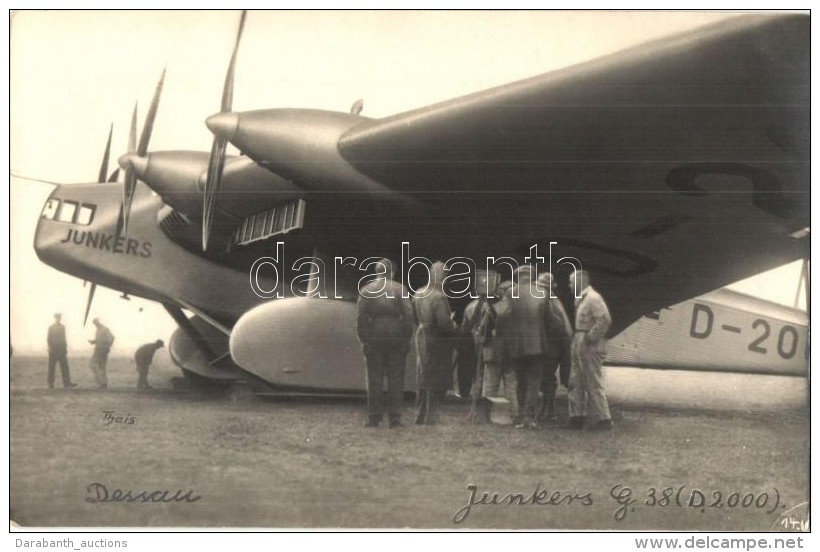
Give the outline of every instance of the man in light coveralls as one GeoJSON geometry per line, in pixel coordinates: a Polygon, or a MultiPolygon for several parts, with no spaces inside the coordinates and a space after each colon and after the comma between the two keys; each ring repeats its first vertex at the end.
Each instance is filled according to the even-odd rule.
{"type": "Polygon", "coordinates": [[[589,274],[585,271],[577,271],[570,276],[569,285],[576,297],[575,302],[575,329],[572,344],[572,363],[569,384],[569,429],[582,429],[586,423],[588,429],[599,430],[610,430],[612,426],[610,411],[604,389],[602,374],[602,361],[606,351],[606,334],[611,324],[611,317],[606,304],[600,294],[591,287],[589,274]]]}

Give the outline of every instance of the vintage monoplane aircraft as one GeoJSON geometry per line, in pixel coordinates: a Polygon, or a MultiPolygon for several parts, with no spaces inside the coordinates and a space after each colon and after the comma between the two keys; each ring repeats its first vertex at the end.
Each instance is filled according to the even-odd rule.
{"type": "MultiPolygon", "coordinates": [[[[163,81],[159,84],[138,141],[135,110],[128,152],[119,159],[118,175],[107,175],[110,139],[96,183],[57,186],[47,202],[36,232],[35,249],[42,262],[92,283],[89,308],[96,284],[162,303],[179,326],[170,343],[171,358],[191,377],[215,381],[247,381],[271,388],[345,391],[363,388],[362,359],[354,333],[354,301],[369,258],[390,257],[402,268],[401,279],[417,289],[426,281],[422,259],[473,259],[478,269],[507,257],[520,264],[537,251],[562,284],[576,259],[588,270],[613,311],[615,335],[643,317],[762,271],[809,256],[810,20],[804,15],[745,15],[512,84],[380,119],[361,116],[359,103],[348,113],[301,109],[270,109],[237,113],[231,110],[236,60],[244,13],[224,86],[221,111],[206,120],[215,137],[211,152],[148,150],[163,81]],[[228,141],[243,155],[226,156],[228,141]]],[[[806,336],[779,329],[782,349],[790,358],[803,356],[806,336]]],[[[730,338],[748,346],[763,330],[731,324],[730,338]]],[[[692,324],[692,339],[703,340],[706,316],[701,308],[692,324]]],[[[758,345],[751,353],[774,355],[778,348],[758,345]]],[[[562,298],[571,307],[569,290],[562,298]]]]}

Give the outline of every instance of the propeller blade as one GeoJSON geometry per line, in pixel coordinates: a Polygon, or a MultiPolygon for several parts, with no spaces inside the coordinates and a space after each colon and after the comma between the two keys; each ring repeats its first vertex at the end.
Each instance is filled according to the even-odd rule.
{"type": "Polygon", "coordinates": [[[106,177],[108,173],[108,168],[111,146],[113,130],[113,122],[110,127],[109,133],[106,146],[104,153],[103,159],[101,165],[98,175],[98,182],[102,183],[106,182],[106,177]]]}
{"type": "MultiPolygon", "coordinates": [[[[227,139],[216,136],[213,142],[208,167],[207,177],[203,193],[202,249],[207,252],[209,236],[213,226],[213,216],[216,206],[216,199],[220,189],[225,160],[227,144],[227,139]]],[[[247,13],[244,9],[241,16],[234,46],[224,83],[221,107],[221,113],[231,112],[232,106],[236,60],[247,13]]]]}
{"type": "Polygon", "coordinates": [[[120,205],[120,208],[117,219],[117,225],[115,234],[119,237],[124,236],[125,232],[125,227],[124,216],[123,214],[124,210],[123,205],[120,205]]]}
{"type": "Polygon", "coordinates": [[[119,167],[112,172],[107,181],[107,182],[112,183],[116,183],[118,180],[120,172],[120,171],[119,167]]]}
{"type": "Polygon", "coordinates": [[[91,286],[89,292],[87,303],[85,311],[83,326],[85,326],[87,322],[87,318],[88,318],[96,289],[97,285],[95,282],[91,282],[91,286]]]}
{"type": "MultiPolygon", "coordinates": [[[[157,112],[166,73],[164,68],[156,87],[153,98],[147,114],[138,145],[136,141],[137,108],[135,104],[129,136],[128,154],[135,154],[139,157],[146,156],[157,112]]],[[[134,170],[133,163],[128,160],[128,156],[124,156],[125,163],[125,180],[123,190],[123,198],[121,214],[121,235],[127,233],[128,224],[131,206],[136,189],[137,176],[134,170]]]]}
{"type": "MultiPolygon", "coordinates": [[[[130,164],[127,164],[125,168],[125,177],[123,189],[123,196],[118,225],[118,230],[117,235],[122,236],[127,233],[127,229],[131,205],[136,187],[136,176],[130,164]]],[[[137,117],[137,103],[135,105],[132,116],[129,138],[128,149],[129,153],[134,153],[136,149],[137,117]]]]}
{"type": "Polygon", "coordinates": [[[166,73],[166,69],[164,69],[156,86],[155,91],[141,134],[139,144],[136,151],[139,156],[144,156],[147,152],[156,116],[166,73]]]}
{"type": "Polygon", "coordinates": [[[233,51],[226,76],[223,92],[221,107],[221,112],[227,112],[231,110],[233,96],[235,68],[238,50],[245,22],[247,11],[243,9],[241,16],[238,30],[233,51]]]}
{"type": "Polygon", "coordinates": [[[213,215],[216,205],[216,200],[221,184],[221,180],[224,166],[227,143],[226,139],[215,137],[212,147],[211,155],[209,159],[208,173],[203,195],[202,250],[207,251],[209,235],[213,225],[213,215]]]}
{"type": "MultiPolygon", "coordinates": [[[[105,149],[98,176],[98,182],[102,183],[106,182],[106,177],[108,169],[113,131],[113,123],[111,123],[105,149]]],[[[90,309],[96,287],[96,284],[92,282],[90,290],[89,297],[85,313],[84,324],[85,326],[90,309]]],[[[112,173],[112,178],[107,181],[111,183],[118,173],[116,169],[113,175],[112,173]]],[[[83,282],[84,289],[89,282],[85,279],[83,282]]]]}
{"type": "Polygon", "coordinates": [[[137,122],[137,117],[138,103],[135,103],[134,109],[132,113],[132,117],[130,129],[129,133],[128,152],[132,153],[136,151],[136,144],[137,122]]]}

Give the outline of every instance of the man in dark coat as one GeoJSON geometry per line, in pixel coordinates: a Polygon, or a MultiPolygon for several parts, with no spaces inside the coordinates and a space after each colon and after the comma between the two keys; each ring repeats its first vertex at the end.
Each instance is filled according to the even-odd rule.
{"type": "Polygon", "coordinates": [[[365,427],[377,427],[381,421],[385,409],[383,387],[386,378],[388,388],[387,407],[390,427],[400,427],[403,400],[406,358],[414,328],[412,305],[405,287],[393,279],[393,264],[387,259],[377,261],[377,278],[362,287],[357,304],[357,334],[362,347],[367,372],[368,420],[365,427]]]}
{"type": "Polygon", "coordinates": [[[534,417],[539,407],[538,394],[546,360],[553,354],[554,345],[548,338],[557,326],[550,303],[559,301],[556,299],[550,300],[549,293],[537,288],[535,271],[533,267],[526,265],[516,270],[517,284],[517,291],[511,299],[511,312],[509,329],[507,333],[507,345],[510,358],[516,367],[518,388],[518,397],[523,415],[516,427],[532,429],[538,428],[534,417]]]}
{"type": "Polygon", "coordinates": [[[67,343],[65,331],[65,327],[61,324],[61,314],[54,314],[55,322],[49,327],[47,335],[47,341],[49,358],[48,363],[48,374],[47,379],[49,388],[53,388],[54,386],[56,364],[60,364],[62,384],[64,388],[71,388],[77,385],[71,381],[68,362],[67,361],[67,343]]]}
{"type": "Polygon", "coordinates": [[[460,332],[452,317],[452,312],[443,289],[443,283],[445,276],[445,268],[443,263],[437,261],[431,268],[429,284],[417,293],[413,300],[413,306],[418,326],[416,333],[416,338],[418,377],[418,409],[415,424],[431,425],[437,423],[439,408],[447,390],[452,388],[452,365],[453,349],[460,332]]]}
{"type": "Polygon", "coordinates": [[[157,341],[140,346],[135,353],[135,358],[138,374],[137,390],[151,389],[147,378],[150,365],[153,359],[154,353],[160,348],[164,347],[164,343],[161,339],[157,341]]]}
{"type": "Polygon", "coordinates": [[[506,344],[511,312],[511,281],[505,281],[500,284],[498,290],[499,301],[494,304],[484,323],[486,327],[485,333],[486,337],[482,354],[485,366],[482,393],[482,397],[498,397],[502,380],[504,387],[504,393],[509,402],[511,419],[516,420],[519,416],[519,404],[517,394],[517,375],[514,367],[510,365],[506,344]]]}
{"type": "Polygon", "coordinates": [[[537,285],[546,295],[550,296],[548,306],[551,322],[547,330],[547,351],[541,381],[542,402],[538,417],[542,419],[555,420],[555,397],[558,385],[556,371],[560,371],[560,381],[567,388],[571,364],[571,352],[572,326],[560,301],[555,295],[556,287],[551,273],[542,273],[537,280],[537,285]]]}

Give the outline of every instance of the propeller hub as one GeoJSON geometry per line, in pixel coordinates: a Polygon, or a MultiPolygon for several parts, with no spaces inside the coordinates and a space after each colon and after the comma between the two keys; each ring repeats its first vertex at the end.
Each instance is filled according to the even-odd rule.
{"type": "Polygon", "coordinates": [[[238,129],[239,123],[239,114],[231,112],[223,112],[211,116],[206,119],[206,125],[212,133],[219,137],[226,139],[229,141],[233,139],[238,129]]]}
{"type": "Polygon", "coordinates": [[[127,170],[132,169],[140,178],[146,174],[148,166],[148,158],[140,156],[134,153],[127,153],[118,158],[118,163],[122,170],[127,170]]]}

